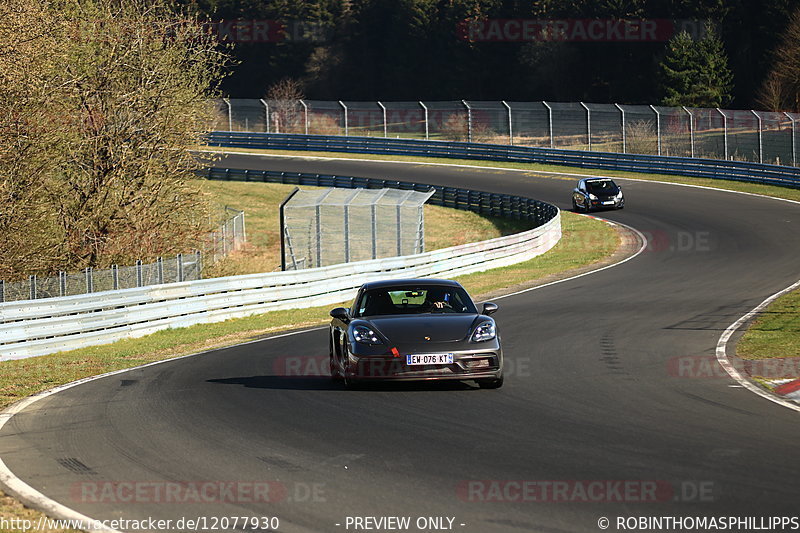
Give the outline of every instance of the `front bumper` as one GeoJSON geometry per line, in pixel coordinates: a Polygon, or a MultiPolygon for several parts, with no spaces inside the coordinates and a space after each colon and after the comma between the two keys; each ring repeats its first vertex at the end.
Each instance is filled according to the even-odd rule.
{"type": "Polygon", "coordinates": [[[606,199],[590,200],[590,206],[592,210],[610,209],[614,209],[619,208],[624,206],[624,198],[618,199],[613,197],[606,199]]]}
{"type": "Polygon", "coordinates": [[[385,355],[365,355],[349,354],[345,374],[348,379],[362,381],[385,381],[448,380],[469,380],[473,379],[498,378],[502,376],[503,364],[502,351],[498,344],[486,349],[478,349],[463,351],[429,351],[411,353],[453,353],[453,363],[441,365],[407,365],[405,352],[399,356],[385,355]]]}

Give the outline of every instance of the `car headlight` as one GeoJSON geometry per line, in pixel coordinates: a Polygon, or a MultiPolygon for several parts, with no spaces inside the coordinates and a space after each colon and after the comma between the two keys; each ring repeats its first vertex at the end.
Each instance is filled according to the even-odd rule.
{"type": "Polygon", "coordinates": [[[353,328],[353,336],[356,341],[363,344],[376,345],[384,344],[383,342],[374,330],[366,326],[360,325],[353,328]]]}
{"type": "Polygon", "coordinates": [[[617,193],[616,198],[618,200],[619,200],[623,198],[623,194],[621,190],[617,193]]]}
{"type": "Polygon", "coordinates": [[[494,321],[486,321],[477,326],[473,332],[471,340],[474,342],[479,342],[491,340],[496,337],[496,327],[494,321]]]}
{"type": "Polygon", "coordinates": [[[589,195],[589,199],[593,200],[597,200],[598,198],[594,194],[590,193],[589,195]]]}

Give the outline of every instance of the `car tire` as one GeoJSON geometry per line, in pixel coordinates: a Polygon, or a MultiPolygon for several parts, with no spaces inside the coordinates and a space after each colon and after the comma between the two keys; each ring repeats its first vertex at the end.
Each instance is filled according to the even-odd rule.
{"type": "Polygon", "coordinates": [[[578,212],[579,210],[578,206],[574,198],[572,200],[572,208],[573,212],[578,212]]]}
{"type": "Polygon", "coordinates": [[[329,366],[330,374],[332,381],[337,382],[341,382],[342,378],[341,374],[339,373],[337,365],[336,366],[334,355],[335,351],[334,347],[333,336],[329,334],[329,366]]]}
{"type": "Polygon", "coordinates": [[[502,387],[504,383],[504,378],[501,374],[501,376],[497,378],[488,378],[476,380],[478,384],[481,389],[497,389],[502,387]]]}

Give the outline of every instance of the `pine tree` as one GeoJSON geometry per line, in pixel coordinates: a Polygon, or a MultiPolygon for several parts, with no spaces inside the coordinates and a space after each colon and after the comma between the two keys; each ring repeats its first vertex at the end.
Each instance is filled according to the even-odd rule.
{"type": "Polygon", "coordinates": [[[713,28],[709,24],[704,38],[695,42],[687,32],[681,32],[669,41],[666,54],[660,66],[661,73],[662,103],[669,106],[719,107],[728,103],[731,99],[732,75],[728,65],[728,60],[720,40],[713,28]]]}

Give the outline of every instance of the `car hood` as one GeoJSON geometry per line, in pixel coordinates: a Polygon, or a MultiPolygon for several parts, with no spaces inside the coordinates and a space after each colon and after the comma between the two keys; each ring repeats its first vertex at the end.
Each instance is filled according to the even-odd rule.
{"type": "Polygon", "coordinates": [[[469,336],[479,315],[473,314],[433,314],[409,315],[396,315],[370,319],[369,322],[388,340],[392,343],[425,342],[449,342],[463,340],[469,336]]]}

